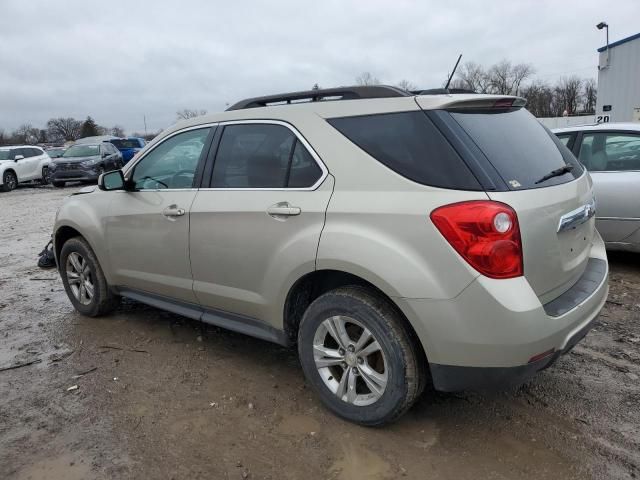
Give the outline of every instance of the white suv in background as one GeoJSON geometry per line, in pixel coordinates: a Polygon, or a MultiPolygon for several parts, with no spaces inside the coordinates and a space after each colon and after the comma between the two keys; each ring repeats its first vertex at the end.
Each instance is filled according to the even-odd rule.
{"type": "Polygon", "coordinates": [[[50,156],[39,147],[26,145],[22,146],[0,147],[0,190],[6,192],[15,189],[19,183],[37,180],[48,184],[50,156]]]}

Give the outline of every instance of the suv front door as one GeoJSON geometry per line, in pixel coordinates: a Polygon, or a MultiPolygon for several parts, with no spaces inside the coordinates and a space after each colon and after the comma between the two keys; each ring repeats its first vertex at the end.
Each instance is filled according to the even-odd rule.
{"type": "Polygon", "coordinates": [[[37,163],[37,159],[33,156],[31,148],[25,148],[19,148],[12,151],[14,161],[15,161],[14,169],[20,183],[34,178],[34,163],[37,163]],[[22,158],[18,157],[22,155],[22,158]]]}
{"type": "MultiPolygon", "coordinates": [[[[225,124],[220,135],[208,188],[201,188],[192,206],[190,244],[195,293],[201,305],[208,309],[231,312],[261,321],[256,330],[271,332],[282,328],[282,309],[284,294],[295,279],[315,269],[316,253],[328,203],[333,189],[333,179],[306,141],[287,124],[272,121],[225,124]]],[[[205,313],[202,320],[217,324],[214,313],[205,313]]],[[[251,328],[251,321],[245,320],[244,327],[251,328]]],[[[233,324],[225,323],[226,328],[234,328],[233,324]]]]}
{"type": "Polygon", "coordinates": [[[208,126],[181,131],[162,141],[137,162],[125,175],[129,191],[114,191],[107,218],[106,235],[116,286],[173,298],[186,302],[197,303],[192,287],[192,277],[189,256],[189,210],[195,197],[201,174],[201,168],[207,155],[214,127],[208,126]]]}

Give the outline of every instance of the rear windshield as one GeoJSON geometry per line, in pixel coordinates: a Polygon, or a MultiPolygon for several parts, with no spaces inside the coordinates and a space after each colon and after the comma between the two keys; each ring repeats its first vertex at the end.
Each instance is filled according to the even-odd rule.
{"type": "Polygon", "coordinates": [[[119,140],[111,140],[111,143],[119,149],[141,148],[141,145],[139,140],[135,139],[123,139],[119,140]]]}
{"type": "Polygon", "coordinates": [[[355,144],[375,159],[402,176],[418,183],[437,187],[461,190],[481,190],[482,188],[463,160],[429,118],[421,111],[393,113],[329,119],[329,123],[355,144]]]}
{"type": "Polygon", "coordinates": [[[462,112],[450,111],[451,115],[482,151],[489,161],[512,190],[516,190],[550,186],[569,182],[582,175],[582,168],[571,152],[565,147],[559,139],[539,123],[527,110],[521,108],[516,110],[504,111],[477,111],[469,110],[462,112]],[[541,180],[552,172],[568,165],[574,167],[571,171],[543,180],[541,180]]]}
{"type": "Polygon", "coordinates": [[[9,159],[10,155],[10,150],[0,150],[0,160],[5,160],[9,159]]]}

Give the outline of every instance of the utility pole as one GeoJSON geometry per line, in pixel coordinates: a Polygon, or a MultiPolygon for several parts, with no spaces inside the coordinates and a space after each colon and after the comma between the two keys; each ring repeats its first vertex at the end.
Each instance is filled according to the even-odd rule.
{"type": "Polygon", "coordinates": [[[145,132],[145,136],[147,136],[148,135],[147,130],[146,115],[143,115],[144,126],[145,132]]]}
{"type": "MultiPolygon", "coordinates": [[[[606,64],[602,69],[608,68],[610,64],[609,51],[609,27],[607,23],[605,22],[601,22],[595,27],[599,30],[606,29],[606,64]]],[[[601,69],[600,66],[599,69],[601,69]]]]}

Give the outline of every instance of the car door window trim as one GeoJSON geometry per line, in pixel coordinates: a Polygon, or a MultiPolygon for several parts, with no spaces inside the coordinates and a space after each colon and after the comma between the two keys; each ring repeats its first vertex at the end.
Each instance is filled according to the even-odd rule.
{"type": "MultiPolygon", "coordinates": [[[[258,188],[211,187],[211,177],[204,182],[207,186],[200,188],[201,191],[312,191],[317,189],[325,180],[329,173],[327,168],[317,153],[302,135],[294,126],[287,122],[276,120],[251,119],[249,120],[237,120],[220,122],[216,125],[222,127],[230,125],[257,124],[266,124],[279,125],[288,128],[293,134],[296,140],[304,146],[321,170],[322,174],[314,184],[309,187],[280,187],[258,188]]],[[[220,139],[219,137],[215,148],[219,147],[220,139]]],[[[213,165],[215,168],[215,158],[213,158],[213,165]]],[[[210,172],[213,173],[213,167],[210,172]]]]}
{"type": "MultiPolygon", "coordinates": [[[[204,170],[204,163],[208,161],[209,153],[215,133],[219,124],[217,121],[213,123],[209,123],[197,125],[175,131],[160,140],[141,156],[134,161],[128,162],[125,168],[122,169],[125,180],[129,181],[129,176],[133,173],[137,165],[151,152],[170,139],[175,136],[189,131],[208,128],[212,130],[207,135],[194,175],[196,176],[201,175],[204,170]]],[[[197,191],[199,187],[191,187],[187,188],[140,189],[135,192],[156,192],[197,191]]],[[[201,183],[201,179],[194,179],[194,183],[201,183]]]]}

